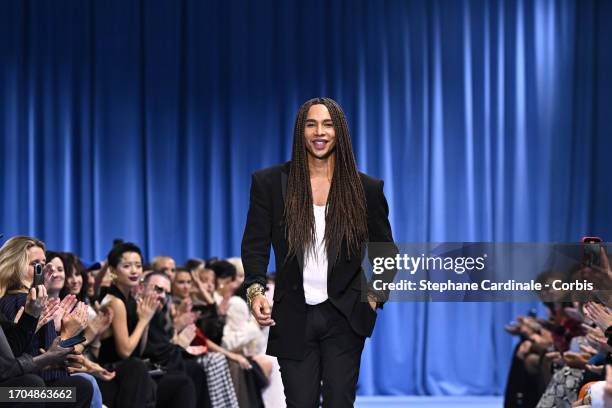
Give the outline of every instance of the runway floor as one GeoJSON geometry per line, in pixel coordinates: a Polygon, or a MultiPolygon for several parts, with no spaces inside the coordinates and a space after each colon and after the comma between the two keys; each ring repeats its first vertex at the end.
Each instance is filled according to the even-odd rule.
{"type": "Polygon", "coordinates": [[[399,408],[401,407],[430,408],[499,408],[503,407],[503,397],[357,397],[355,408],[399,408]]]}

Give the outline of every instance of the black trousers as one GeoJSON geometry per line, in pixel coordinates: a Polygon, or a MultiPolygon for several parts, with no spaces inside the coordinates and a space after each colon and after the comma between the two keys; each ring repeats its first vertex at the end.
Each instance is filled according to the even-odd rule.
{"type": "Polygon", "coordinates": [[[183,372],[169,372],[156,379],[157,383],[157,397],[156,408],[171,408],[173,407],[196,408],[196,392],[193,381],[183,372]]]}
{"type": "Polygon", "coordinates": [[[148,408],[154,405],[155,401],[155,382],[150,378],[147,365],[141,360],[137,358],[129,358],[118,363],[114,369],[116,375],[114,379],[110,381],[106,381],[97,379],[98,384],[102,394],[104,404],[110,408],[148,408]]]}
{"type": "Polygon", "coordinates": [[[332,408],[353,407],[360,366],[361,354],[363,349],[365,338],[355,333],[350,326],[349,322],[340,311],[328,300],[320,304],[307,307],[305,355],[304,360],[278,359],[288,408],[314,408],[319,407],[322,394],[323,407],[332,408]]]}
{"type": "Polygon", "coordinates": [[[196,403],[198,408],[210,408],[211,406],[210,398],[208,388],[206,374],[202,365],[193,360],[185,360],[184,364],[186,373],[191,379],[195,387],[195,393],[196,403]]]}

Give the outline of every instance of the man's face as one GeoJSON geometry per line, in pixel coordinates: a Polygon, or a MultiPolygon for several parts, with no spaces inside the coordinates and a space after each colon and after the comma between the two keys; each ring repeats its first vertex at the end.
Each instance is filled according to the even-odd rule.
{"type": "Polygon", "coordinates": [[[335,129],[329,112],[326,106],[321,104],[316,104],[309,108],[306,119],[304,133],[306,149],[312,157],[319,159],[325,159],[331,155],[335,148],[336,140],[335,129]]]}
{"type": "Polygon", "coordinates": [[[157,275],[151,277],[148,281],[146,289],[146,294],[149,294],[158,298],[160,302],[159,309],[163,308],[167,300],[167,298],[170,294],[170,281],[166,277],[157,275]]]}
{"type": "Polygon", "coordinates": [[[160,262],[160,269],[172,280],[173,280],[175,275],[176,269],[176,264],[175,262],[171,257],[160,262]]]}

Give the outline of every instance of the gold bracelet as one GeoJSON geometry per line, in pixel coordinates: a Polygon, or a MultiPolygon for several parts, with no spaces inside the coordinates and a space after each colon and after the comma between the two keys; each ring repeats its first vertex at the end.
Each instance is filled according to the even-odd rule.
{"type": "Polygon", "coordinates": [[[263,295],[264,295],[264,286],[258,283],[254,283],[247,288],[247,303],[249,307],[249,311],[252,307],[252,302],[256,296],[263,295]]]}

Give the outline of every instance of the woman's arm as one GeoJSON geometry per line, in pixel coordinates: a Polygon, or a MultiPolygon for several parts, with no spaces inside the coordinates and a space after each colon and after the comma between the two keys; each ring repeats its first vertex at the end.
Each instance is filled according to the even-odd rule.
{"type": "Polygon", "coordinates": [[[127,313],[124,303],[120,299],[112,297],[109,306],[113,313],[113,319],[111,324],[112,334],[114,338],[117,354],[124,359],[128,358],[139,344],[141,338],[148,326],[148,324],[154,312],[149,314],[150,316],[139,313],[139,318],[136,326],[131,334],[128,332],[127,313]]]}
{"type": "Polygon", "coordinates": [[[222,345],[229,350],[237,350],[247,345],[247,344],[261,336],[261,331],[256,324],[250,324],[249,317],[249,311],[245,302],[241,299],[237,297],[232,297],[229,302],[226,318],[226,323],[223,330],[222,345]]]}
{"type": "Polygon", "coordinates": [[[210,352],[217,352],[224,355],[228,359],[234,361],[240,365],[244,369],[248,369],[253,368],[247,358],[239,354],[231,352],[218,345],[209,339],[207,339],[207,347],[210,352]]]}

